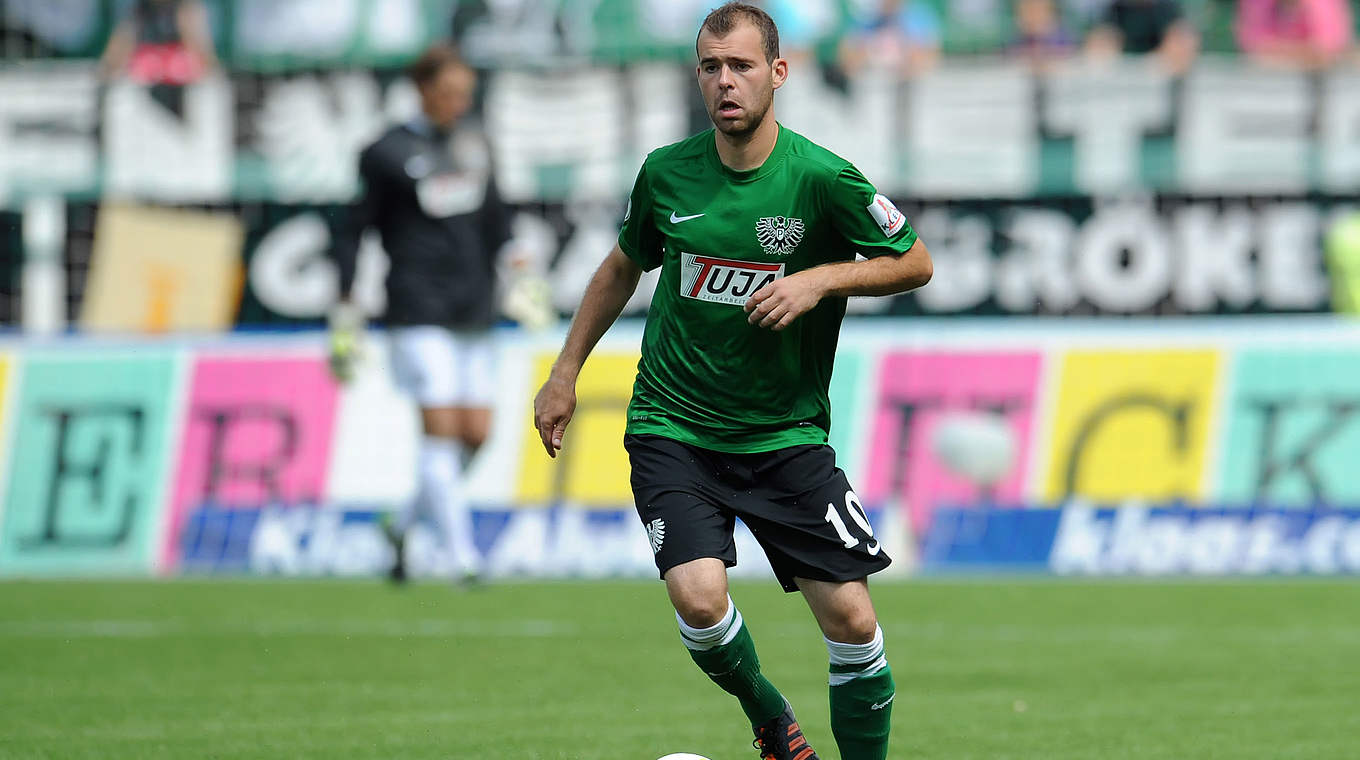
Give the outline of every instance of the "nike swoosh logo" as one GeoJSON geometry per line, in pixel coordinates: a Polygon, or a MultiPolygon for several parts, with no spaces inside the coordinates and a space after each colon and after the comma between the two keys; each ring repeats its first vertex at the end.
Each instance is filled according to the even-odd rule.
{"type": "Polygon", "coordinates": [[[871,710],[881,710],[891,703],[895,698],[895,693],[882,703],[877,703],[871,704],[871,710]]]}
{"type": "Polygon", "coordinates": [[[680,217],[672,210],[670,217],[670,223],[676,224],[701,217],[705,215],[704,213],[680,217]]]}

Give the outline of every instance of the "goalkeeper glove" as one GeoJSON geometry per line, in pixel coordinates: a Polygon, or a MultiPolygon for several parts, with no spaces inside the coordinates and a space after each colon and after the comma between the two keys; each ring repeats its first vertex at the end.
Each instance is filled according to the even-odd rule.
{"type": "Polygon", "coordinates": [[[357,363],[362,352],[361,339],[362,315],[358,308],[348,303],[340,303],[333,309],[329,317],[329,364],[330,372],[337,382],[345,384],[353,380],[357,363]]]}

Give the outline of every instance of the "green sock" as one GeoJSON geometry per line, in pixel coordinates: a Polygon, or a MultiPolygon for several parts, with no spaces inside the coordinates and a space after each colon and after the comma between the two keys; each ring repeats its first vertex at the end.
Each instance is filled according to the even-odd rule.
{"type": "Polygon", "coordinates": [[[840,750],[842,760],[886,760],[892,708],[891,702],[896,692],[890,668],[886,667],[871,676],[856,678],[844,684],[830,687],[830,707],[832,731],[840,750]]]}
{"type": "Polygon", "coordinates": [[[848,644],[826,641],[831,656],[830,675],[830,711],[832,731],[840,750],[842,760],[886,760],[891,723],[892,702],[895,695],[895,683],[884,655],[882,633],[880,629],[872,642],[864,644],[848,644]]]}
{"type": "Polygon", "coordinates": [[[753,640],[735,607],[729,607],[729,615],[725,620],[712,628],[697,631],[681,623],[682,637],[695,663],[720,687],[737,698],[752,725],[759,725],[782,713],[785,708],[784,696],[762,675],[753,640]],[[728,638],[728,643],[716,643],[728,638]],[[690,634],[702,634],[696,638],[690,634]],[[712,639],[705,643],[702,638],[712,639]]]}

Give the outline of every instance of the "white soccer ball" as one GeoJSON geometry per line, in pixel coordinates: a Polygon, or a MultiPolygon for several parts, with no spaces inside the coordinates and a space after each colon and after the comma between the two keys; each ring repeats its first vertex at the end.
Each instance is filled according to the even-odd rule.
{"type": "Polygon", "coordinates": [[[981,412],[949,412],[939,421],[934,430],[931,443],[936,455],[947,469],[981,487],[991,487],[1009,473],[1016,456],[1016,442],[1010,425],[999,415],[981,412]]]}
{"type": "Polygon", "coordinates": [[[690,753],[673,753],[658,759],[661,760],[709,760],[709,759],[699,755],[690,753]]]}

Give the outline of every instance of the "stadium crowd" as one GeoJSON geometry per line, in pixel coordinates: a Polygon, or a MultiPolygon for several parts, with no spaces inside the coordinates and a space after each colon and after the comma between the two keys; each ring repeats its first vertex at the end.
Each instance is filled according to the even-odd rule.
{"type": "MultiPolygon", "coordinates": [[[[0,12],[0,54],[6,59],[101,56],[106,69],[148,78],[165,67],[164,79],[184,79],[216,64],[219,54],[227,67],[283,54],[331,60],[353,53],[355,35],[364,37],[370,47],[390,55],[412,57],[429,39],[451,36],[480,68],[610,56],[610,52],[645,50],[675,56],[692,42],[692,30],[712,4],[709,0],[387,0],[374,3],[353,0],[3,0],[0,12]]],[[[1041,68],[1056,60],[1084,55],[1097,60],[1117,54],[1151,55],[1174,72],[1184,71],[1201,51],[1240,54],[1264,65],[1311,71],[1354,62],[1355,9],[1349,0],[963,0],[765,0],[763,4],[779,24],[791,60],[811,58],[849,73],[866,65],[889,66],[908,76],[936,65],[942,56],[1006,55],[1041,68]]]]}

